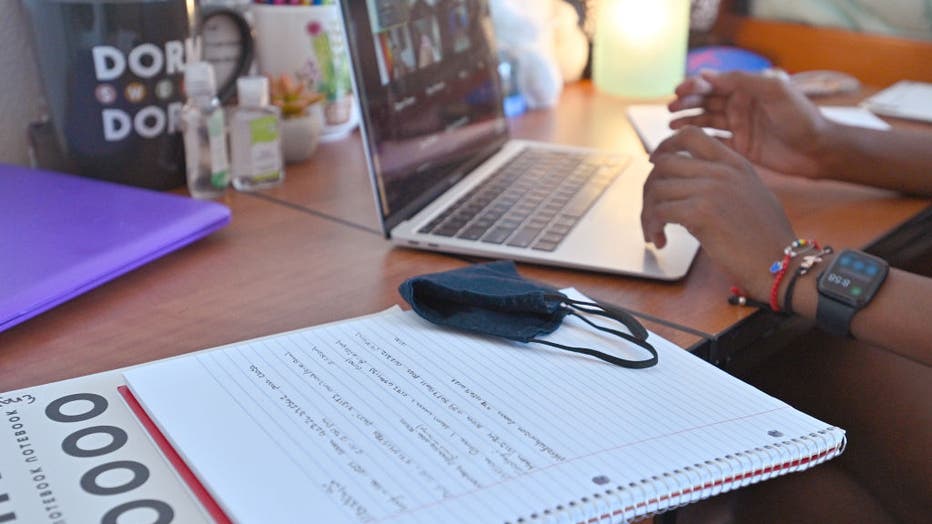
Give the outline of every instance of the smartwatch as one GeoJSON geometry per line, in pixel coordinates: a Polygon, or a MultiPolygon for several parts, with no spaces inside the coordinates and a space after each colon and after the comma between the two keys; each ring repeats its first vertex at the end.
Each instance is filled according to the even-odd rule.
{"type": "Polygon", "coordinates": [[[819,275],[817,286],[818,296],[816,319],[819,326],[830,333],[843,336],[850,336],[850,326],[853,316],[870,302],[885,279],[889,271],[889,264],[881,258],[856,250],[843,250],[834,258],[829,267],[819,275]]]}

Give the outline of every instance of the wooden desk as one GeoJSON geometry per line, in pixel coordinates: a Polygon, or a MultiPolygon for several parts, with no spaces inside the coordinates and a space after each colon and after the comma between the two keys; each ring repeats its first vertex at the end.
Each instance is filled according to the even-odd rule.
{"type": "MultiPolygon", "coordinates": [[[[259,194],[228,193],[223,201],[233,210],[233,223],[225,229],[0,334],[0,392],[139,363],[240,340],[374,312],[401,302],[396,288],[406,277],[463,266],[463,258],[395,248],[381,237],[358,134],[344,141],[322,145],[310,162],[289,168],[285,185],[259,194]]],[[[758,332],[747,321],[755,311],[726,304],[729,279],[701,252],[683,282],[669,283],[523,264],[522,274],[560,287],[573,286],[590,295],[628,307],[642,315],[648,328],[680,345],[715,355],[714,345],[738,332],[758,332]]],[[[807,181],[771,175],[766,180],[786,206],[799,233],[839,245],[865,246],[929,205],[929,200],[904,198],[892,193],[836,183],[807,181]]],[[[634,155],[644,152],[624,116],[625,101],[596,93],[589,83],[567,87],[558,110],[533,112],[512,121],[516,136],[621,150],[634,155]]]]}
{"type": "MultiPolygon", "coordinates": [[[[733,307],[726,303],[730,279],[714,266],[705,254],[700,252],[687,278],[675,284],[522,264],[522,273],[560,287],[574,286],[586,293],[674,323],[715,342],[754,313],[754,309],[733,307]]],[[[930,200],[904,197],[893,192],[838,182],[809,180],[763,172],[764,180],[783,204],[798,233],[837,246],[866,247],[930,205],[930,200]]],[[[358,133],[350,139],[324,148],[305,166],[293,175],[291,184],[266,193],[268,197],[355,225],[364,230],[380,231],[358,133]],[[339,162],[340,170],[331,167],[339,162]]],[[[517,137],[621,151],[633,155],[645,155],[640,142],[624,115],[629,101],[601,94],[587,81],[565,88],[559,107],[555,110],[530,112],[511,121],[512,134],[517,137]]],[[[817,102],[828,105],[853,105],[873,91],[866,90],[848,96],[822,99],[817,102]]],[[[894,121],[895,125],[924,127],[902,121],[894,121]]]]}
{"type": "Polygon", "coordinates": [[[230,192],[224,202],[233,209],[233,224],[209,237],[151,263],[0,334],[0,391],[102,371],[245,339],[378,311],[400,301],[395,289],[404,278],[422,272],[449,269],[463,264],[445,256],[394,250],[370,234],[250,195],[230,192]]]}
{"type": "MultiPolygon", "coordinates": [[[[0,334],[0,392],[132,365],[231,342],[372,313],[402,302],[396,290],[404,279],[423,273],[446,270],[465,265],[465,261],[444,255],[392,248],[380,235],[252,194],[229,192],[223,202],[233,210],[233,224],[207,238],[157,260],[0,334]]],[[[646,326],[680,345],[688,347],[702,343],[701,337],[647,321],[646,326]]],[[[316,176],[310,170],[292,175],[288,183],[297,185],[316,176]]],[[[367,187],[364,196],[365,211],[373,206],[367,187]]],[[[359,195],[347,192],[350,201],[359,195]]]]}

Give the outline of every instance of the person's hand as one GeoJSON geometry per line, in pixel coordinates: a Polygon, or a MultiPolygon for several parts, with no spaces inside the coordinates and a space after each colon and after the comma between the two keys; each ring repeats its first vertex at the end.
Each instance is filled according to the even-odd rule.
{"type": "Polygon", "coordinates": [[[681,224],[700,241],[704,250],[735,279],[735,283],[751,297],[764,302],[768,301],[772,278],[767,270],[772,262],[782,258],[784,248],[795,239],[795,234],[782,208],[772,193],[765,187],[748,161],[697,127],[687,126],[660,144],[650,157],[654,166],[644,186],[641,220],[645,240],[661,248],[667,243],[663,230],[666,223],[681,224]]]}
{"type": "Polygon", "coordinates": [[[703,108],[703,114],[676,118],[671,121],[670,127],[676,130],[688,125],[708,127],[731,132],[732,137],[724,140],[726,144],[755,164],[778,172],[813,178],[822,175],[819,162],[826,140],[830,139],[832,123],[799,91],[793,88],[785,78],[740,72],[718,73],[706,71],[695,77],[688,78],[676,88],[677,98],[668,105],[671,112],[696,108],[703,108]]]}

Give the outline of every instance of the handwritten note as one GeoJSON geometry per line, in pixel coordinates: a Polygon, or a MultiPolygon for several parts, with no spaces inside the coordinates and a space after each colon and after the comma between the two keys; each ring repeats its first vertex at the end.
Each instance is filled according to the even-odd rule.
{"type": "Polygon", "coordinates": [[[33,404],[36,400],[34,396],[30,394],[23,394],[15,396],[7,396],[0,394],[0,407],[13,405],[18,404],[22,404],[26,405],[33,404]]]}
{"type": "MultiPolygon", "coordinates": [[[[296,334],[288,339],[256,342],[195,356],[204,371],[248,412],[254,424],[266,428],[267,438],[299,464],[305,475],[360,521],[373,520],[476,490],[565,460],[570,448],[555,450],[530,419],[535,413],[511,411],[478,389],[484,385],[460,373],[443,372],[443,361],[449,357],[443,350],[414,346],[392,331],[393,315],[374,318],[364,326],[339,325],[316,332],[296,334]],[[412,491],[412,484],[422,488],[412,491]]],[[[136,391],[140,386],[132,373],[128,380],[136,391]]],[[[140,390],[143,400],[151,396],[140,390]]]]}
{"type": "MultiPolygon", "coordinates": [[[[434,328],[413,314],[394,309],[378,315],[247,342],[131,370],[125,378],[140,401],[220,503],[236,521],[295,521],[313,513],[316,520],[330,522],[435,522],[458,514],[463,521],[503,521],[570,504],[610,487],[617,488],[709,458],[780,441],[765,432],[776,428],[792,435],[824,429],[825,424],[804,416],[656,337],[662,364],[649,370],[624,370],[600,361],[539,346],[496,341],[434,328]],[[759,416],[767,419],[765,426],[748,423],[759,416]]],[[[553,335],[576,345],[618,343],[572,322],[553,335]]]]}

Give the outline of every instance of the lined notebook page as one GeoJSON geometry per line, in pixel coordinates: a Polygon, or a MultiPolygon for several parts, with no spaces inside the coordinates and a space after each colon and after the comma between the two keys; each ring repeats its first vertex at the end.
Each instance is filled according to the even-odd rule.
{"type": "MultiPolygon", "coordinates": [[[[535,516],[575,521],[627,507],[626,519],[729,489],[719,481],[757,469],[762,479],[771,475],[768,468],[808,456],[815,459],[780,471],[804,468],[838,453],[844,433],[787,406],[652,334],[650,340],[659,352],[659,365],[643,370],[627,370],[594,359],[541,346],[504,342],[436,328],[413,314],[396,308],[377,315],[232,345],[129,370],[124,376],[136,397],[232,519],[239,522],[323,521],[328,522],[503,522],[535,516]]],[[[568,318],[554,338],[562,343],[619,348],[631,358],[638,350],[568,318]]]]}

